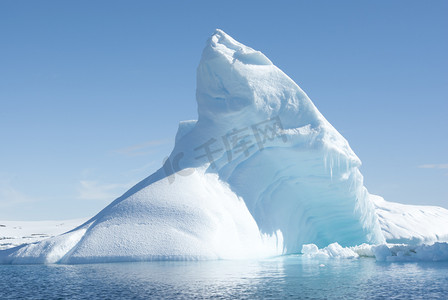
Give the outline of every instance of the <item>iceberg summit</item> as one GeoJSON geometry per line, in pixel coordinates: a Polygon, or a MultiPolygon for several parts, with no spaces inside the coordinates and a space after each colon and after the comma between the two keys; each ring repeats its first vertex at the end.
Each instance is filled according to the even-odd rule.
{"type": "MultiPolygon", "coordinates": [[[[235,259],[266,257],[303,252],[307,255],[357,250],[359,245],[366,254],[368,245],[380,245],[387,243],[402,243],[419,248],[424,243],[436,245],[439,252],[447,250],[445,243],[448,239],[448,211],[442,208],[409,206],[386,202],[381,197],[370,195],[363,183],[363,177],[359,170],[361,162],[342,135],[328,122],[298,85],[270,61],[264,54],[238,42],[221,30],[216,30],[206,44],[197,72],[197,90],[198,120],[180,122],[173,151],[160,169],[136,185],[84,224],[64,234],[40,242],[0,251],[0,264],[41,263],[84,263],[160,260],[235,259]]],[[[394,255],[392,250],[383,245],[376,252],[386,255],[394,255]]]]}

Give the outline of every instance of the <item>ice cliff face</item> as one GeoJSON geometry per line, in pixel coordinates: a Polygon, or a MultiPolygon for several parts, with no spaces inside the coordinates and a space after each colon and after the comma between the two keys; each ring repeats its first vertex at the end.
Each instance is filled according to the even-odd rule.
{"type": "Polygon", "coordinates": [[[181,121],[173,151],[161,169],[135,186],[86,223],[66,234],[40,243],[12,249],[0,253],[0,263],[73,263],[162,259],[196,259],[257,257],[300,252],[303,244],[315,244],[321,248],[337,241],[341,246],[353,246],[365,243],[376,244],[385,242],[374,206],[366,189],[359,168],[361,163],[346,141],[326,120],[303,91],[262,53],[237,42],[219,29],[207,42],[197,72],[198,121],[181,121]]]}

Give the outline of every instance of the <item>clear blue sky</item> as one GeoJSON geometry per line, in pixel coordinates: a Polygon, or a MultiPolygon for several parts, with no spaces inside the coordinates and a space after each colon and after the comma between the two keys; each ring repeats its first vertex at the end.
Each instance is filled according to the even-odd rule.
{"type": "Polygon", "coordinates": [[[448,1],[165,1],[161,4],[149,1],[0,1],[0,220],[30,220],[87,217],[93,215],[131,186],[157,169],[171,150],[178,121],[197,118],[195,96],[195,72],[206,40],[218,27],[243,43],[263,52],[304,89],[322,113],[346,138],[363,163],[362,170],[368,190],[396,202],[448,206],[448,1]]]}

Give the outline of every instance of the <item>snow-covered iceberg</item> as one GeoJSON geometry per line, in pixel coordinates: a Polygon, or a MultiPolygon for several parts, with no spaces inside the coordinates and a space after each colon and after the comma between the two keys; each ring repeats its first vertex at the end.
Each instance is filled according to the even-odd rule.
{"type": "MultiPolygon", "coordinates": [[[[386,214],[377,214],[375,203],[363,184],[363,178],[359,170],[361,163],[346,141],[322,115],[298,85],[279,69],[263,54],[236,41],[221,30],[217,30],[206,44],[197,72],[198,120],[181,122],[175,140],[175,146],[170,156],[159,170],[132,188],[83,225],[63,235],[37,243],[10,249],[0,252],[0,263],[78,263],[167,259],[214,259],[262,257],[300,252],[303,245],[312,243],[322,248],[336,242],[345,247],[363,244],[380,244],[386,242],[383,224],[399,224],[385,220],[386,214]]],[[[413,236],[401,234],[400,239],[413,236]]]]}

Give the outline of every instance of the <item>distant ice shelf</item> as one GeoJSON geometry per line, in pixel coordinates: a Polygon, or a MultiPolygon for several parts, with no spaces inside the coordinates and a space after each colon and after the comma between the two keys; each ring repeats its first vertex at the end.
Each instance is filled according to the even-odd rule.
{"type": "Polygon", "coordinates": [[[38,221],[0,221],[0,250],[4,250],[26,244],[34,243],[46,239],[62,234],[82,224],[89,219],[85,218],[82,218],[80,219],[60,220],[38,221]]]}

